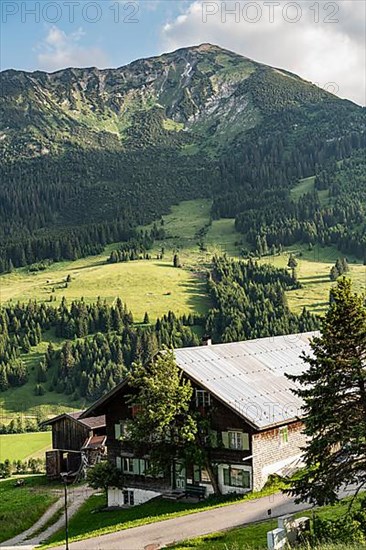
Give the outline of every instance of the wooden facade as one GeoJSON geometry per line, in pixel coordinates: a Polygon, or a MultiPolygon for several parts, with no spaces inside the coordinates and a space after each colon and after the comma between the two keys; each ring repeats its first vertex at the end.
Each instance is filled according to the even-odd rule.
{"type": "Polygon", "coordinates": [[[53,449],[69,450],[80,451],[86,439],[89,435],[90,429],[86,424],[76,421],[78,420],[69,415],[63,415],[52,423],[52,445],[53,449]]]}
{"type": "MultiPolygon", "coordinates": [[[[301,441],[293,447],[281,448],[279,441],[279,427],[259,431],[236,412],[212,395],[204,396],[207,401],[205,406],[197,403],[197,392],[205,391],[200,386],[192,382],[194,390],[192,407],[198,409],[202,415],[206,415],[210,409],[211,424],[210,439],[210,449],[211,459],[217,474],[220,487],[223,493],[244,493],[254,489],[258,490],[264,485],[266,477],[262,472],[280,457],[291,457],[298,454],[301,441]],[[263,442],[263,455],[261,460],[261,442],[263,442]]],[[[195,487],[203,488],[203,494],[207,496],[213,491],[207,472],[194,464],[183,464],[179,461],[171,465],[170,471],[165,472],[159,477],[146,476],[144,471],[148,463],[148,455],[134,457],[134,450],[123,433],[125,422],[133,418],[133,408],[128,404],[126,396],[132,392],[125,384],[121,384],[91,410],[96,414],[106,414],[106,424],[108,460],[123,472],[128,495],[135,490],[139,492],[140,502],[155,495],[175,491],[186,491],[188,487],[194,493],[195,487]]],[[[112,505],[123,504],[126,500],[123,492],[114,488],[112,505]],[[119,501],[117,493],[120,493],[119,501]]],[[[288,430],[301,433],[301,423],[297,422],[293,427],[290,423],[288,430]]],[[[199,393],[201,401],[203,393],[199,393]]]]}
{"type": "MultiPolygon", "coordinates": [[[[53,478],[58,478],[61,472],[77,472],[81,466],[82,456],[82,451],[88,454],[87,443],[93,438],[105,435],[106,431],[105,417],[93,417],[86,419],[80,419],[82,411],[72,413],[67,413],[59,415],[45,422],[44,425],[51,425],[52,429],[52,444],[53,450],[46,453],[46,472],[48,477],[53,478]]],[[[104,453],[104,444],[101,449],[92,448],[93,460],[96,452],[104,453]]]]}

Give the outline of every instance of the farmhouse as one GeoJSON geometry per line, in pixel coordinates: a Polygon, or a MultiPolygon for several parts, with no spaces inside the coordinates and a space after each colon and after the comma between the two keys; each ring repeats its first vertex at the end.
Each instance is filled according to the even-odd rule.
{"type": "MultiPolygon", "coordinates": [[[[295,385],[284,374],[299,374],[307,366],[301,357],[302,352],[310,353],[309,340],[317,333],[305,333],[240,342],[179,349],[175,350],[177,364],[194,388],[194,396],[192,404],[204,416],[210,408],[211,416],[211,430],[210,434],[212,463],[217,470],[219,484],[223,493],[242,493],[261,489],[271,474],[289,473],[301,465],[301,447],[305,444],[306,438],[302,431],[302,401],[291,392],[295,385]]],[[[123,490],[111,488],[109,492],[109,506],[138,504],[161,494],[184,493],[206,496],[213,491],[207,471],[195,464],[186,464],[177,460],[172,466],[170,472],[154,477],[145,474],[149,466],[149,456],[135,456],[128,442],[127,425],[136,412],[134,406],[129,404],[127,397],[130,392],[128,378],[83,413],[82,418],[92,415],[106,414],[108,459],[124,472],[125,486],[123,490]]]]}
{"type": "Polygon", "coordinates": [[[88,464],[94,463],[99,457],[105,453],[106,435],[106,421],[104,416],[81,418],[83,411],[61,414],[44,422],[43,425],[48,425],[52,426],[52,450],[46,453],[46,468],[47,476],[51,478],[59,477],[61,472],[68,472],[77,473],[82,463],[82,452],[88,464]]]}

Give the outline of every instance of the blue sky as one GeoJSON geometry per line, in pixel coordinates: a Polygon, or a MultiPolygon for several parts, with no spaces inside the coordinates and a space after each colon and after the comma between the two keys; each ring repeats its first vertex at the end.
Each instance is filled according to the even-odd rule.
{"type": "Polygon", "coordinates": [[[2,0],[2,27],[1,40],[2,44],[1,69],[12,68],[30,70],[42,69],[51,70],[63,67],[69,62],[75,65],[121,66],[135,59],[161,53],[162,49],[161,38],[161,30],[166,22],[175,19],[184,7],[185,2],[165,1],[141,1],[123,2],[104,0],[93,2],[81,0],[73,2],[65,1],[50,2],[44,1],[32,1],[22,2],[2,0]],[[52,29],[59,29],[58,42],[55,33],[52,41],[52,29]]]}
{"type": "Polygon", "coordinates": [[[118,67],[138,58],[152,56],[181,47],[207,42],[211,42],[270,65],[287,69],[343,97],[365,105],[365,2],[361,0],[321,0],[317,1],[301,0],[290,2],[286,0],[228,1],[187,0],[53,0],[1,0],[1,69],[45,70],[51,71],[70,66],[118,67]]]}

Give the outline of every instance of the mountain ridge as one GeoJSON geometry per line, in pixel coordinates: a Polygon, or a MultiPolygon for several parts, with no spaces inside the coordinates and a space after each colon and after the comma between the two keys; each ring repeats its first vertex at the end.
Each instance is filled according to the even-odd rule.
{"type": "Polygon", "coordinates": [[[286,107],[296,107],[321,101],[344,101],[291,73],[262,64],[215,45],[203,44],[198,46],[183,48],[158,56],[134,61],[118,68],[68,68],[50,73],[39,71],[31,72],[8,70],[0,73],[4,95],[1,101],[1,114],[4,121],[0,129],[1,151],[12,156],[12,146],[18,154],[28,157],[46,154],[54,148],[56,153],[65,148],[65,141],[75,145],[80,144],[87,148],[100,147],[97,134],[110,140],[112,149],[133,142],[128,135],[129,128],[140,125],[146,126],[146,122],[138,120],[134,113],[140,114],[155,109],[163,109],[166,123],[157,121],[162,126],[160,134],[185,131],[202,134],[212,133],[218,136],[230,133],[230,140],[240,131],[254,128],[263,117],[263,105],[255,100],[260,87],[269,87],[272,81],[276,81],[276,85],[287,90],[286,107]],[[172,125],[169,119],[182,126],[172,125]],[[12,125],[16,130],[16,134],[12,133],[12,125]],[[218,128],[212,128],[214,122],[218,128]],[[284,81],[291,77],[291,82],[284,81]]]}

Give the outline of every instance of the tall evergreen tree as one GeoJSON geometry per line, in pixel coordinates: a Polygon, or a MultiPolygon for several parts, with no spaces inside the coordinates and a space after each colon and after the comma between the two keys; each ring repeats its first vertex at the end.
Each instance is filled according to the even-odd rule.
{"type": "Polygon", "coordinates": [[[290,492],[300,500],[307,500],[316,504],[332,503],[337,500],[337,494],[342,484],[356,484],[359,489],[366,485],[366,307],[363,299],[353,292],[350,280],[342,277],[332,291],[331,304],[323,323],[320,336],[313,339],[311,344],[313,355],[304,355],[304,359],[309,367],[302,375],[289,377],[298,383],[301,387],[294,392],[304,400],[305,424],[305,432],[309,439],[305,449],[305,463],[307,467],[304,474],[292,484],[290,492]]]}

